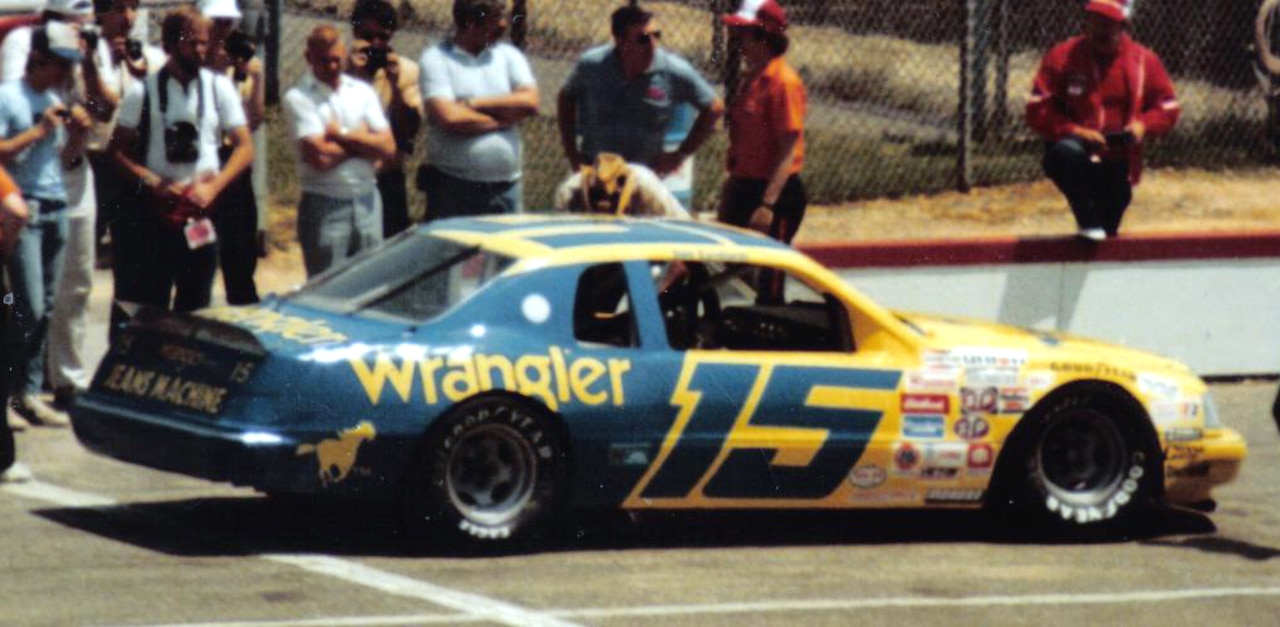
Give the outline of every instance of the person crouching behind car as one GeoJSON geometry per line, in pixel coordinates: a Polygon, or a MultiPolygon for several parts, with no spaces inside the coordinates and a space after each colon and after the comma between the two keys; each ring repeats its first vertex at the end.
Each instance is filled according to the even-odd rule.
{"type": "Polygon", "coordinates": [[[113,309],[113,332],[124,321],[129,303],[191,311],[209,306],[217,259],[216,234],[209,218],[216,202],[232,181],[243,174],[254,157],[254,149],[240,97],[229,78],[201,67],[209,41],[209,20],[186,5],[168,13],[162,24],[162,43],[170,58],[159,71],[130,86],[121,104],[117,126],[109,146],[113,158],[136,183],[141,202],[123,209],[118,219],[121,235],[114,268],[117,308],[113,309]],[[234,148],[223,166],[219,164],[218,148],[225,133],[234,148]]]}
{"type": "MultiPolygon", "coordinates": [[[[29,218],[29,211],[22,198],[20,190],[5,170],[0,167],[0,264],[7,260],[16,243],[19,234],[29,218]]],[[[15,464],[15,443],[12,432],[26,427],[24,422],[16,417],[10,419],[6,416],[7,425],[0,429],[0,483],[24,481],[30,478],[30,472],[23,465],[15,464]]],[[[10,367],[0,363],[0,403],[8,407],[10,367]]],[[[0,338],[7,332],[8,322],[12,315],[12,305],[9,299],[0,299],[0,338]]],[[[0,294],[10,294],[4,274],[0,271],[0,294]]]]}
{"type": "Polygon", "coordinates": [[[299,157],[298,165],[302,194],[298,210],[297,232],[307,276],[313,277],[333,265],[383,241],[382,203],[375,177],[376,162],[394,157],[396,148],[390,125],[373,88],[369,84],[342,73],[345,47],[337,30],[329,24],[315,27],[307,40],[305,56],[311,70],[285,95],[284,104],[299,157]]]}
{"type": "Polygon", "coordinates": [[[620,155],[600,152],[593,165],[584,165],[557,188],[554,199],[555,208],[562,211],[637,216],[651,216],[690,219],[689,214],[659,177],[645,165],[626,162],[620,155]]]}

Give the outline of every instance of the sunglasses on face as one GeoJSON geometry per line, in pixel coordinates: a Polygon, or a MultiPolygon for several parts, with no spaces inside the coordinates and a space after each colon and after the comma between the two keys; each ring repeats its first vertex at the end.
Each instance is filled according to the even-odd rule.
{"type": "Polygon", "coordinates": [[[656,43],[661,40],[662,32],[659,30],[639,34],[635,38],[635,43],[642,45],[647,45],[651,43],[656,43]]]}

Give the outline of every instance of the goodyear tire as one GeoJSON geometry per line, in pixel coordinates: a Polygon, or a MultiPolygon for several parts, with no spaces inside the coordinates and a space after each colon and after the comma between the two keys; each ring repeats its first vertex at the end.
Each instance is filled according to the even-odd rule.
{"type": "Polygon", "coordinates": [[[456,539],[483,545],[513,545],[533,538],[553,519],[561,506],[564,482],[564,447],[556,424],[543,410],[519,400],[505,397],[488,397],[468,401],[446,414],[428,436],[402,498],[410,531],[424,539],[447,542],[456,539]]]}
{"type": "Polygon", "coordinates": [[[1128,525],[1156,492],[1159,473],[1155,454],[1150,451],[1142,432],[1130,418],[1132,408],[1112,394],[1080,391],[1053,399],[1039,419],[1026,444],[1028,448],[1024,505],[1062,530],[1109,530],[1128,525]]]}

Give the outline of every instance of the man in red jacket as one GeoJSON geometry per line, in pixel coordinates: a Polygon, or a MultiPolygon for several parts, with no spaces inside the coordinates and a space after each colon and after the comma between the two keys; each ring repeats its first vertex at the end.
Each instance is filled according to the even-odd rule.
{"type": "Polygon", "coordinates": [[[1056,45],[1042,60],[1026,109],[1028,124],[1048,142],[1043,168],[1067,198],[1077,222],[1080,237],[1096,242],[1115,235],[1132,197],[1132,186],[1140,179],[1144,141],[1171,131],[1181,111],[1165,68],[1155,53],[1132,40],[1127,33],[1132,0],[1091,0],[1086,4],[1083,34],[1056,45]]]}

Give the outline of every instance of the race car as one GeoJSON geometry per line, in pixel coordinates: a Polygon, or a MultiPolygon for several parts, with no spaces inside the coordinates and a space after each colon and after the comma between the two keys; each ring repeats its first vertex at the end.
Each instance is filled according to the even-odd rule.
{"type": "Polygon", "coordinates": [[[143,312],[124,331],[71,411],[76,435],[87,448],[121,460],[283,495],[344,495],[396,501],[409,528],[429,536],[499,544],[536,537],[571,508],[620,508],[625,510],[1017,507],[1047,524],[1080,529],[1104,529],[1133,517],[1142,504],[1158,499],[1209,509],[1212,488],[1234,479],[1247,452],[1241,435],[1223,426],[1204,383],[1181,363],[1062,334],[888,311],[797,250],[747,231],[693,221],[532,215],[441,220],[414,229],[314,279],[296,291],[251,307],[211,308],[189,315],[143,312]]]}

